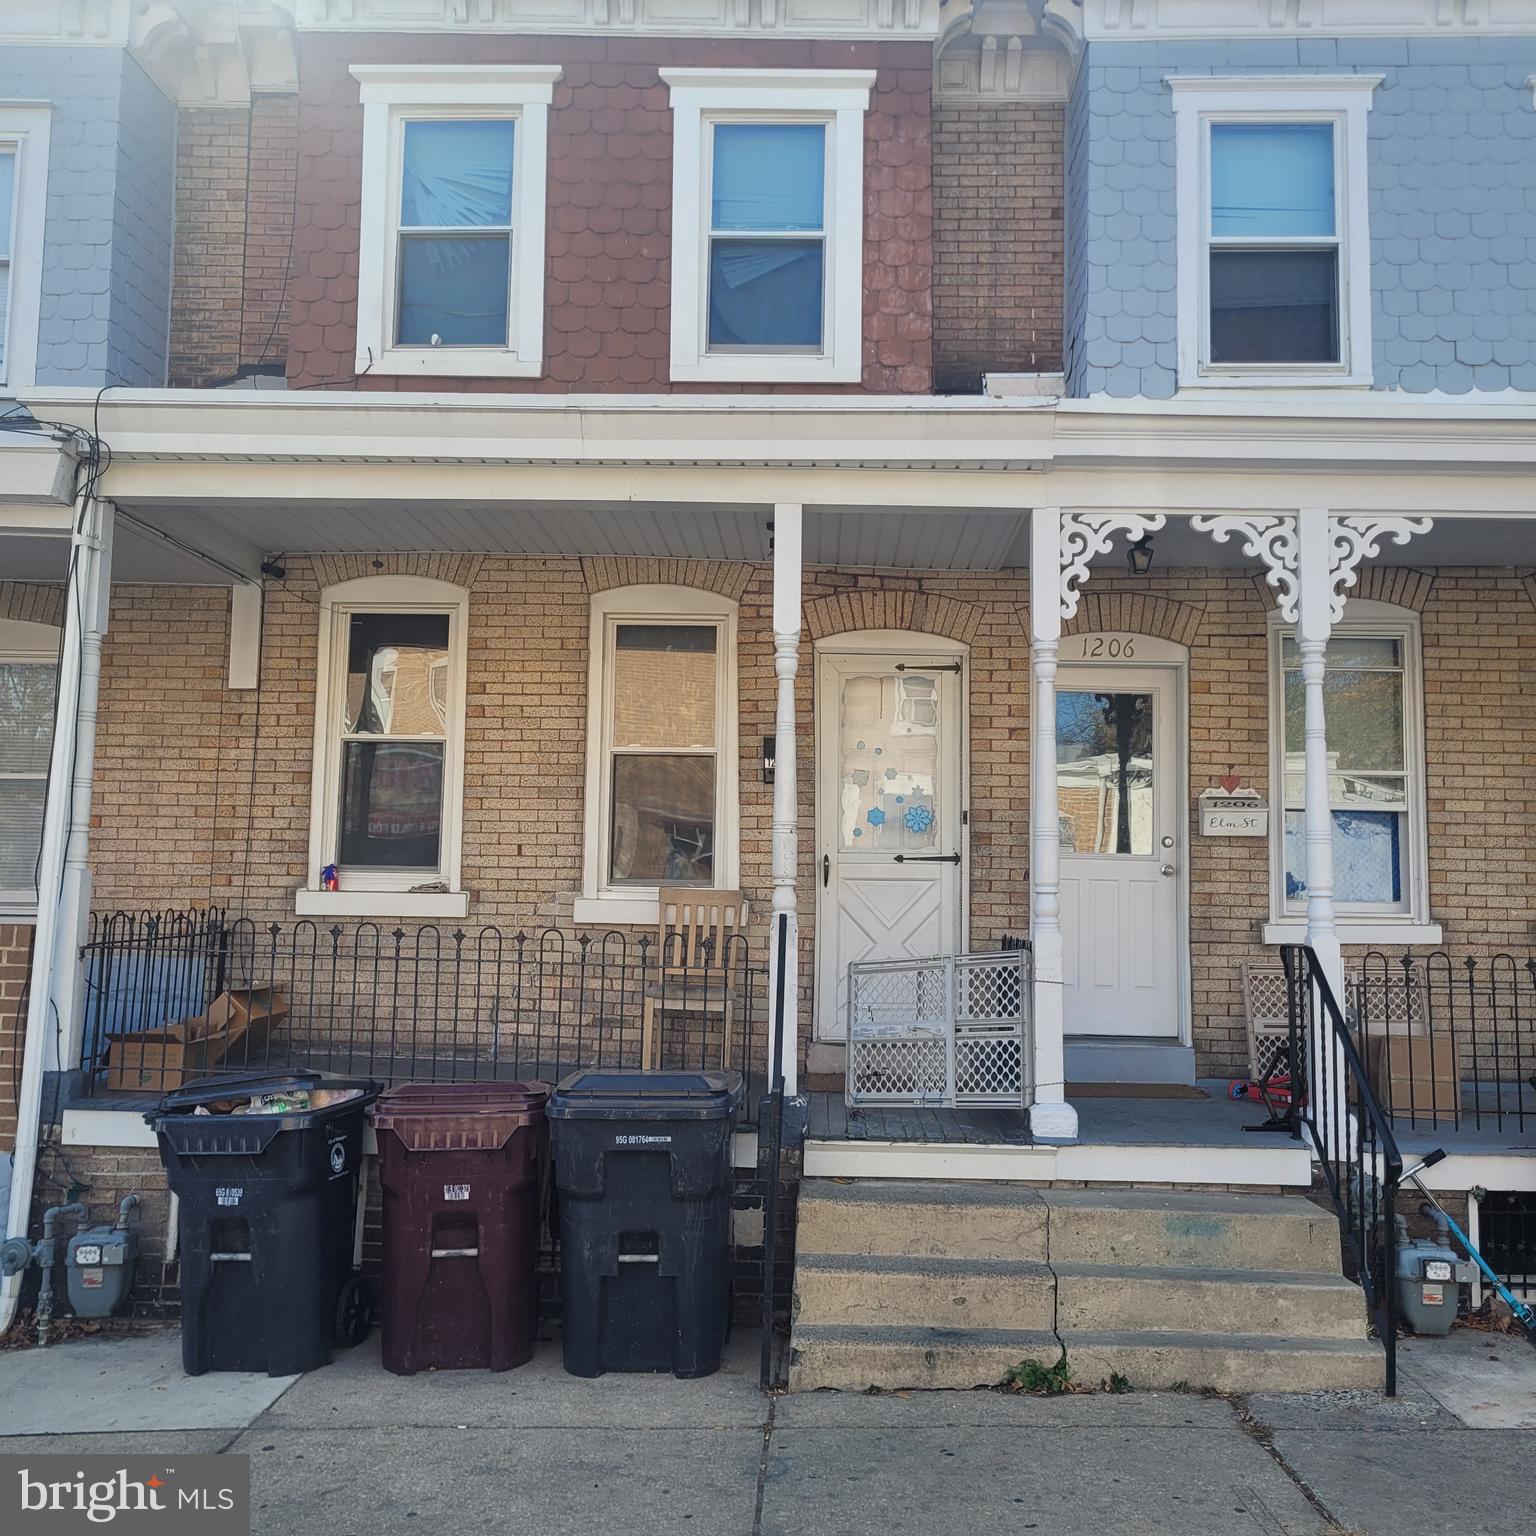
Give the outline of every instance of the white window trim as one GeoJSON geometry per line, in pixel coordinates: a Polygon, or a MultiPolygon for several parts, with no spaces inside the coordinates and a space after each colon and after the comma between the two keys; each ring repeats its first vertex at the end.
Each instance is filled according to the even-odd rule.
{"type": "Polygon", "coordinates": [[[732,890],[739,886],[739,778],[737,628],[738,603],[708,591],[671,585],[639,585],[605,590],[592,598],[589,640],[587,759],[582,891],[573,908],[577,923],[657,923],[659,886],[607,886],[607,865],[610,770],[608,723],[611,717],[610,640],[617,625],[627,621],[712,622],[719,627],[717,712],[719,769],[715,808],[714,889],[732,890]]]}
{"type": "Polygon", "coordinates": [[[670,376],[676,382],[860,382],[862,375],[864,120],[876,74],[871,70],[662,68],[659,77],[669,86],[673,120],[672,278],[670,376]],[[813,355],[777,352],[720,354],[707,351],[709,195],[706,138],[709,124],[731,121],[825,122],[828,132],[825,246],[823,352],[813,355]]]}
{"type": "Polygon", "coordinates": [[[51,117],[51,107],[41,104],[0,104],[0,146],[17,151],[16,184],[12,220],[8,318],[0,374],[0,389],[8,394],[35,385],[39,335],[51,117]]]}
{"type": "MultiPolygon", "coordinates": [[[[47,665],[57,668],[61,635],[57,627],[29,621],[0,619],[0,662],[16,662],[47,665]]],[[[35,921],[37,905],[36,890],[24,888],[0,888],[0,921],[30,923],[35,921]]]]}
{"type": "Polygon", "coordinates": [[[1173,94],[1176,142],[1178,384],[1182,388],[1368,387],[1372,384],[1371,305],[1371,257],[1368,186],[1368,118],[1373,92],[1385,77],[1374,74],[1335,75],[1171,76],[1166,80],[1173,94]],[[1209,362],[1208,246],[1210,217],[1209,174],[1209,129],[1211,122],[1330,123],[1334,126],[1336,195],[1338,216],[1340,361],[1337,365],[1291,364],[1216,365],[1209,362]]]}
{"type": "Polygon", "coordinates": [[[359,82],[364,113],[356,358],[357,372],[393,375],[487,377],[538,377],[543,366],[548,112],[560,66],[355,66],[350,71],[359,82]],[[505,347],[403,347],[394,345],[397,240],[396,232],[404,122],[409,119],[476,116],[514,118],[513,227],[509,298],[510,344],[505,347]]]}
{"type": "Polygon", "coordinates": [[[295,911],[300,915],[429,917],[464,917],[468,910],[468,897],[461,885],[467,638],[470,596],[464,588],[424,577],[381,576],[356,579],[325,588],[321,592],[308,865],[305,887],[296,893],[295,911]],[[344,694],[347,657],[347,622],[353,613],[446,613],[449,619],[450,690],[444,754],[444,796],[438,873],[397,871],[341,872],[342,890],[332,892],[321,889],[321,871],[336,860],[340,802],[340,754],[336,749],[335,713],[344,694]],[[410,887],[440,881],[447,891],[416,891],[410,887]]]}
{"type": "MultiPolygon", "coordinates": [[[[1408,831],[1404,902],[1399,905],[1336,902],[1336,920],[1341,939],[1348,943],[1440,943],[1441,929],[1430,916],[1429,897],[1422,627],[1419,614],[1396,605],[1350,598],[1342,620],[1333,626],[1332,636],[1355,634],[1396,637],[1402,643],[1405,766],[1408,831]]],[[[1281,654],[1281,639],[1294,636],[1294,628],[1272,611],[1268,624],[1271,815],[1270,820],[1270,917],[1264,928],[1265,943],[1297,942],[1305,936],[1305,903],[1286,900],[1284,830],[1285,811],[1284,676],[1281,654]]]]}

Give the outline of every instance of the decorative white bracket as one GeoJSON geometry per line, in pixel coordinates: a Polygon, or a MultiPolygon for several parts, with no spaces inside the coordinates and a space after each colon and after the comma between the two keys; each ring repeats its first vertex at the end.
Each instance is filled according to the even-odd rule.
{"type": "Polygon", "coordinates": [[[1139,537],[1161,530],[1166,524],[1166,514],[1122,513],[1072,513],[1061,516],[1060,533],[1060,609],[1063,620],[1074,618],[1079,606],[1078,586],[1088,578],[1089,560],[1098,555],[1108,553],[1118,532],[1139,537]]]}
{"type": "Polygon", "coordinates": [[[1297,519],[1293,514],[1250,514],[1236,515],[1196,514],[1189,520],[1196,531],[1210,534],[1216,543],[1224,543],[1234,535],[1241,536],[1244,553],[1264,564],[1267,583],[1276,590],[1278,610],[1286,623],[1293,624],[1297,621],[1299,588],[1298,584],[1299,550],[1297,519]]]}
{"type": "Polygon", "coordinates": [[[1330,518],[1329,535],[1329,584],[1331,621],[1337,623],[1343,616],[1348,588],[1355,584],[1360,563],[1379,554],[1381,541],[1386,537],[1399,546],[1406,545],[1411,537],[1430,532],[1434,519],[1427,517],[1338,515],[1330,518]]]}

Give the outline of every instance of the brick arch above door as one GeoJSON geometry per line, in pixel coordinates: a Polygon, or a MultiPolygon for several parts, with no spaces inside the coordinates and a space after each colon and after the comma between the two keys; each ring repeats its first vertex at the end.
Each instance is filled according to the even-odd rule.
{"type": "Polygon", "coordinates": [[[1185,646],[1192,646],[1199,634],[1204,617],[1203,607],[1147,593],[1084,591],[1077,614],[1063,625],[1063,636],[1107,632],[1121,632],[1163,639],[1185,646]]]}
{"type": "Polygon", "coordinates": [[[32,622],[59,627],[64,623],[65,584],[0,581],[0,618],[26,622],[32,622]]]}
{"type": "Polygon", "coordinates": [[[967,644],[971,643],[980,626],[984,611],[977,605],[954,598],[920,591],[870,588],[852,589],[810,600],[804,605],[805,625],[813,641],[845,633],[870,630],[898,631],[937,636],[967,644]]]}

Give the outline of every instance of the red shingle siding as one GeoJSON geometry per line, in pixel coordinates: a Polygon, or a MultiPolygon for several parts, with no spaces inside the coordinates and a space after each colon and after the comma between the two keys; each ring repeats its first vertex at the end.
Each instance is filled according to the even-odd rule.
{"type": "Polygon", "coordinates": [[[559,63],[563,70],[550,115],[544,372],[535,380],[365,377],[362,388],[557,392],[693,389],[761,393],[775,385],[672,386],[669,376],[672,163],[670,94],[657,75],[660,66],[877,68],[878,77],[866,123],[864,366],[861,385],[823,386],[836,392],[927,392],[932,378],[932,188],[929,47],[919,43],[724,42],[484,36],[473,39],[308,36],[304,41],[289,378],[296,387],[353,382],[361,177],[362,114],[349,66],[355,63],[559,63]]]}
{"type": "Polygon", "coordinates": [[[978,392],[985,372],[1059,371],[1062,363],[1064,234],[1063,229],[1063,106],[1054,104],[1001,103],[936,107],[934,114],[934,159],[937,202],[934,238],[934,387],[944,392],[978,392]]]}

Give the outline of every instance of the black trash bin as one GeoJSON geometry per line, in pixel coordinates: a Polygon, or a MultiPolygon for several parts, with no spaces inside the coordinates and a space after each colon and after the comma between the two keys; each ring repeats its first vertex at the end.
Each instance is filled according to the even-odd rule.
{"type": "Polygon", "coordinates": [[[273,1376],[309,1371],[330,1361],[333,1343],[360,1343],[372,1321],[372,1297],[354,1270],[356,1200],[366,1111],[383,1087],[377,1082],[323,1077],[314,1071],[197,1081],[165,1096],[151,1116],[171,1190],[178,1196],[183,1365],[190,1376],[218,1370],[264,1371],[273,1376]],[[265,1095],[278,1100],[268,1111],[223,1113],[229,1103],[254,1102],[265,1095]],[[320,1106],[294,1107],[320,1093],[351,1095],[320,1106]]]}
{"type": "Polygon", "coordinates": [[[670,1372],[679,1377],[701,1377],[718,1370],[730,1322],[732,1136],[742,1095],[741,1075],[733,1072],[649,1072],[592,1069],[571,1074],[560,1083],[545,1110],[551,1125],[559,1213],[564,1366],[573,1376],[594,1377],[607,1371],[670,1372]]]}

